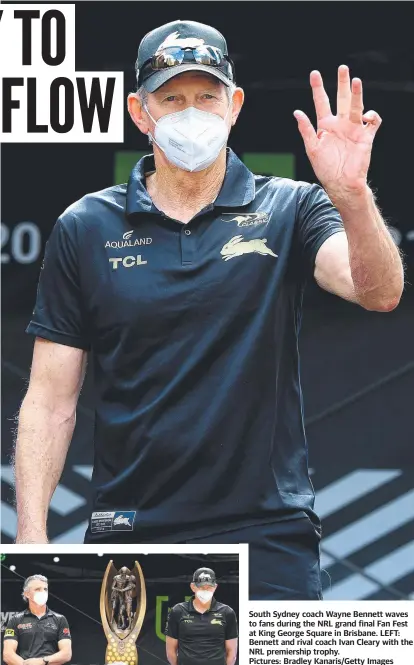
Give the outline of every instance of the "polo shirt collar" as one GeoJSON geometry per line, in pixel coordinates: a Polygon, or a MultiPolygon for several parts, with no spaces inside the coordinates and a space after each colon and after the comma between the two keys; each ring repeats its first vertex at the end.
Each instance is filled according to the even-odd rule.
{"type": "Polygon", "coordinates": [[[140,159],[131,171],[127,187],[126,210],[126,216],[136,213],[149,212],[155,212],[156,210],[146,188],[145,175],[155,170],[154,158],[153,154],[149,154],[140,159]]]}
{"type": "Polygon", "coordinates": [[[214,203],[214,206],[235,207],[247,205],[253,201],[255,197],[255,181],[252,173],[229,147],[227,150],[227,160],[225,178],[219,194],[214,203]]]}
{"type": "Polygon", "coordinates": [[[215,598],[216,597],[213,597],[209,610],[210,611],[215,610],[217,607],[217,602],[215,598]]]}
{"type": "Polygon", "coordinates": [[[24,615],[29,616],[29,615],[34,616],[35,616],[38,618],[42,618],[45,616],[49,616],[54,614],[55,613],[51,610],[50,610],[48,606],[46,606],[46,611],[44,615],[41,616],[43,617],[37,617],[37,615],[33,614],[29,608],[26,608],[24,611],[24,615]]]}
{"type": "MultiPolygon", "coordinates": [[[[222,187],[215,201],[213,206],[236,207],[247,205],[255,199],[255,183],[253,174],[241,161],[230,148],[227,148],[227,156],[226,171],[222,187]]],[[[136,213],[149,212],[159,212],[153,203],[146,188],[145,175],[155,170],[155,163],[153,154],[149,154],[140,159],[132,170],[127,187],[126,216],[136,213]]]]}

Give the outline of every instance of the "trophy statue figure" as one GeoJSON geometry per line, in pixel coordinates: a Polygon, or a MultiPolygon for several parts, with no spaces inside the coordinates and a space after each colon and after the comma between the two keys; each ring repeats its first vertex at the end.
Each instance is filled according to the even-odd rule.
{"type": "Polygon", "coordinates": [[[111,625],[115,622],[116,626],[120,630],[130,629],[132,621],[132,602],[133,598],[136,594],[136,577],[132,575],[127,567],[122,567],[117,575],[114,576],[111,591],[111,602],[112,606],[111,625]]]}
{"type": "Polygon", "coordinates": [[[111,560],[106,569],[101,588],[100,607],[102,622],[108,642],[105,658],[105,665],[120,662],[130,665],[138,665],[138,654],[135,644],[142,626],[146,610],[146,592],[144,579],[141,567],[136,560],[132,571],[124,566],[117,572],[111,560]]]}

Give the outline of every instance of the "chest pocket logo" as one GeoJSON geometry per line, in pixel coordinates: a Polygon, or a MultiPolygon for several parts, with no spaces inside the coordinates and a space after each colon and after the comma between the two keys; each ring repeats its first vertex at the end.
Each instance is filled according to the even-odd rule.
{"type": "Polygon", "coordinates": [[[222,627],[223,623],[222,620],[218,619],[212,619],[211,622],[211,624],[221,625],[222,627]]]}
{"type": "Polygon", "coordinates": [[[266,245],[267,241],[267,238],[259,239],[244,240],[242,235],[238,235],[232,237],[223,247],[220,253],[225,261],[235,257],[250,253],[257,253],[263,255],[270,255],[277,258],[277,255],[266,245]]]}
{"type": "Polygon", "coordinates": [[[51,641],[55,641],[57,638],[57,627],[55,624],[51,623],[46,623],[44,626],[44,636],[46,640],[51,641]]]}
{"type": "Polygon", "coordinates": [[[223,213],[223,216],[229,216],[232,218],[223,220],[227,223],[230,222],[236,222],[239,227],[243,227],[256,226],[260,224],[267,224],[269,220],[268,214],[263,212],[254,213],[240,214],[232,217],[232,213],[223,213]]]}

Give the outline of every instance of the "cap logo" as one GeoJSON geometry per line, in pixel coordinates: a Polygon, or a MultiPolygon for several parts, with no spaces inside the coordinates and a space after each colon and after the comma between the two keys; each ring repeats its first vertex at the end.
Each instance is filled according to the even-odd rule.
{"type": "Polygon", "coordinates": [[[205,43],[203,39],[197,38],[180,38],[178,33],[180,32],[176,31],[170,34],[157,49],[156,54],[157,54],[164,49],[171,46],[178,46],[184,48],[194,48],[201,45],[205,43]]]}

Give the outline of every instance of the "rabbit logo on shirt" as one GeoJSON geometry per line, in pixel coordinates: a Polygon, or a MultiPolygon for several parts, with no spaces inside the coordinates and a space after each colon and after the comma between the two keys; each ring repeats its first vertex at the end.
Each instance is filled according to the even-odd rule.
{"type": "Polygon", "coordinates": [[[269,255],[277,258],[277,255],[266,245],[267,241],[267,238],[259,239],[244,240],[242,235],[238,235],[231,238],[223,247],[220,253],[225,261],[235,257],[250,253],[257,253],[263,255],[269,255]]]}

